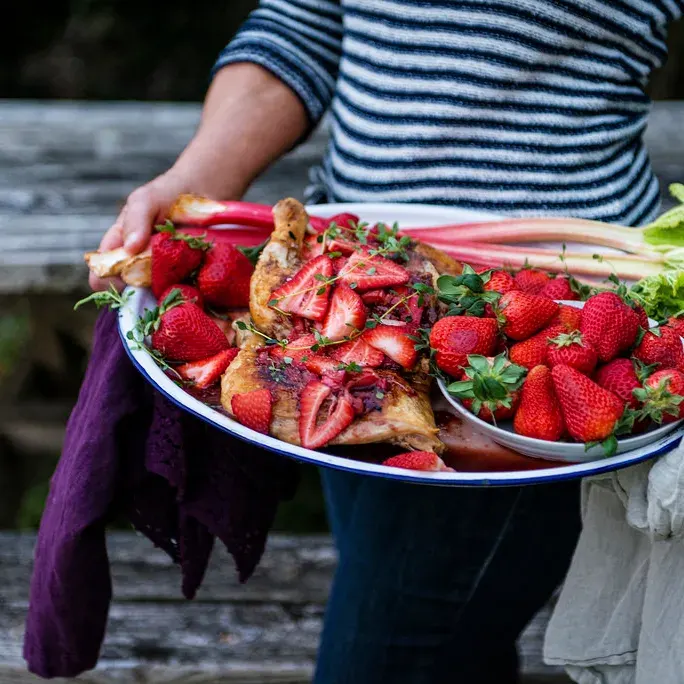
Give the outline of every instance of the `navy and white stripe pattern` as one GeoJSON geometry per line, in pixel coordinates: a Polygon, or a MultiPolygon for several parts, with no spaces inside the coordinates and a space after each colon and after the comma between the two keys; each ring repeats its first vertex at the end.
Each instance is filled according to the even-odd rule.
{"type": "Polygon", "coordinates": [[[641,140],[650,105],[644,90],[650,74],[666,57],[665,41],[668,25],[683,14],[683,0],[295,0],[262,0],[215,66],[241,61],[255,62],[271,70],[301,97],[313,124],[330,108],[333,135],[320,177],[329,201],[402,201],[451,204],[515,215],[571,215],[637,225],[651,219],[658,210],[658,186],[641,140]]]}

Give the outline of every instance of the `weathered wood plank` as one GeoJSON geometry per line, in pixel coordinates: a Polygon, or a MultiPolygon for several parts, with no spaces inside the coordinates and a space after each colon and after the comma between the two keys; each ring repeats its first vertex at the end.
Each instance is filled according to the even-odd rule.
{"type": "MultiPolygon", "coordinates": [[[[291,684],[308,681],[312,671],[327,593],[335,563],[335,553],[327,537],[289,537],[273,535],[263,561],[252,580],[243,586],[237,583],[231,561],[223,549],[217,549],[196,602],[181,600],[178,571],[163,553],[151,547],[146,539],[130,533],[111,533],[108,540],[115,596],[100,664],[95,672],[85,676],[82,681],[97,684],[132,681],[148,684],[232,683],[286,682],[291,684]]],[[[21,684],[38,681],[23,671],[21,644],[34,540],[34,536],[0,533],[0,681],[21,684]]],[[[525,674],[537,677],[538,684],[564,681],[557,669],[545,667],[541,661],[541,646],[548,610],[532,623],[520,641],[521,658],[525,674]]]]}
{"type": "MultiPolygon", "coordinates": [[[[129,191],[167,168],[192,135],[199,119],[199,105],[172,103],[43,103],[0,100],[0,233],[5,238],[0,256],[0,293],[46,292],[71,292],[85,286],[86,269],[81,260],[82,253],[95,248],[129,191]]],[[[300,197],[307,180],[308,169],[322,157],[328,132],[324,124],[310,139],[273,166],[255,182],[246,199],[271,204],[287,194],[300,197]]],[[[680,135],[684,122],[684,102],[656,102],[645,138],[663,187],[684,177],[684,141],[680,135]]]]}
{"type": "MultiPolygon", "coordinates": [[[[217,548],[197,599],[203,601],[280,601],[288,603],[325,603],[336,557],[328,537],[286,537],[275,535],[269,540],[269,549],[251,580],[241,585],[237,580],[232,560],[222,548],[217,548]]],[[[181,601],[179,569],[165,554],[154,548],[146,539],[131,533],[111,533],[108,538],[108,551],[112,568],[114,592],[117,601],[181,601]]],[[[32,565],[34,539],[32,535],[0,534],[0,597],[9,601],[26,601],[28,597],[25,575],[32,565]]]]}

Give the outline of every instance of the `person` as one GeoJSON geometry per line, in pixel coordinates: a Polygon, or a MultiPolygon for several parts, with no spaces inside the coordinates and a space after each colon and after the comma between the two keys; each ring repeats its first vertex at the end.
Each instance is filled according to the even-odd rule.
{"type": "MultiPolygon", "coordinates": [[[[197,133],[170,170],[131,193],[119,217],[101,241],[102,250],[124,245],[132,254],[144,248],[152,230],[179,192],[193,192],[219,199],[239,199],[261,171],[303,140],[328,111],[331,137],[323,164],[312,171],[308,202],[424,202],[517,215],[577,216],[639,226],[658,211],[659,191],[642,139],[650,103],[645,91],[650,73],[665,61],[667,26],[682,14],[682,0],[464,0],[460,2],[407,0],[263,0],[216,62],[197,133]]],[[[578,491],[575,482],[520,488],[458,490],[417,486],[325,470],[321,471],[339,562],[329,600],[315,677],[316,684],[417,684],[426,683],[507,684],[518,681],[517,636],[563,579],[580,529],[578,491]]]]}

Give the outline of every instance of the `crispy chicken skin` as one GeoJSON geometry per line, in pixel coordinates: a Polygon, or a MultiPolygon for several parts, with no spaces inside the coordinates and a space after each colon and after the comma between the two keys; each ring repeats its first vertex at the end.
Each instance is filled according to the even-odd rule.
{"type": "Polygon", "coordinates": [[[289,319],[268,306],[272,292],[297,271],[301,264],[300,254],[308,223],[308,216],[302,204],[293,199],[286,199],[277,203],[273,209],[274,221],[274,229],[269,242],[261,254],[251,280],[250,295],[250,308],[252,319],[256,327],[269,336],[278,339],[286,338],[291,328],[289,319]]]}
{"type": "MultiPolygon", "coordinates": [[[[345,445],[390,442],[408,449],[428,450],[441,453],[444,447],[439,438],[429,397],[430,378],[421,365],[408,379],[412,392],[402,387],[403,381],[392,383],[383,400],[381,410],[372,411],[357,418],[332,441],[330,445],[345,445]]],[[[290,319],[268,306],[273,291],[280,286],[302,266],[301,251],[309,220],[304,208],[297,200],[285,199],[278,203],[273,210],[275,227],[270,241],[261,254],[251,281],[250,310],[253,323],[261,331],[272,338],[285,339],[291,331],[290,319]]],[[[241,350],[222,378],[221,389],[221,403],[229,413],[233,395],[267,387],[273,392],[273,416],[270,432],[272,436],[292,444],[300,444],[298,423],[299,411],[297,391],[268,381],[260,374],[257,363],[257,349],[263,342],[260,337],[248,333],[241,341],[241,350]]],[[[460,264],[437,250],[419,244],[412,258],[414,269],[433,274],[433,279],[440,273],[460,273],[460,264]]],[[[389,375],[395,375],[393,371],[385,371],[389,375]]]]}
{"type": "MultiPolygon", "coordinates": [[[[386,395],[380,411],[373,411],[358,418],[332,441],[330,445],[346,445],[385,442],[393,443],[409,449],[426,450],[441,453],[444,447],[439,438],[428,394],[428,376],[417,372],[411,384],[415,393],[409,394],[399,385],[394,385],[386,395]]],[[[221,383],[221,403],[226,410],[232,413],[231,402],[233,395],[265,388],[271,389],[274,402],[270,435],[291,444],[300,445],[298,423],[299,412],[297,394],[290,389],[278,387],[260,377],[256,361],[258,340],[248,340],[223,376],[221,383]]]]}

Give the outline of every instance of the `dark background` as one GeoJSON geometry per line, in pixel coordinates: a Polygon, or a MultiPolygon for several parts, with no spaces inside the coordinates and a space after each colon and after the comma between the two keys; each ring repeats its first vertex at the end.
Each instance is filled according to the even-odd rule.
{"type": "MultiPolygon", "coordinates": [[[[16,98],[42,98],[160,100],[192,101],[201,99],[206,88],[208,71],[218,52],[228,41],[250,10],[257,4],[255,0],[223,0],[219,2],[189,2],[185,0],[169,0],[165,2],[120,0],[20,0],[9,3],[11,10],[3,10],[3,38],[0,42],[0,96],[16,98]]],[[[653,99],[684,99],[684,26],[680,20],[671,30],[669,64],[654,76],[651,86],[653,99]]]]}
{"type": "MultiPolygon", "coordinates": [[[[3,7],[2,19],[3,37],[0,43],[0,98],[34,99],[202,101],[208,83],[208,73],[217,55],[255,4],[255,0],[225,0],[216,3],[169,0],[163,3],[123,0],[26,0],[11,3],[11,11],[3,7]]],[[[60,347],[68,370],[57,373],[47,364],[33,364],[25,374],[21,367],[21,352],[29,335],[23,301],[0,302],[0,394],[6,389],[8,377],[21,376],[20,400],[38,398],[55,409],[60,404],[68,410],[75,400],[88,355],[83,340],[88,338],[94,315],[84,321],[80,332],[52,342],[50,348],[60,347]]],[[[0,433],[0,527],[34,528],[39,521],[50,475],[57,460],[60,436],[46,432],[33,435],[31,450],[17,448],[13,441],[0,433]]],[[[303,482],[296,499],[282,508],[278,523],[279,529],[304,532],[323,531],[326,525],[317,474],[314,468],[303,468],[303,482]]],[[[671,27],[669,63],[655,74],[649,87],[653,99],[684,99],[684,21],[671,27]]],[[[59,303],[70,312],[72,301],[59,303]]],[[[62,418],[57,417],[61,435],[62,418]]]]}

